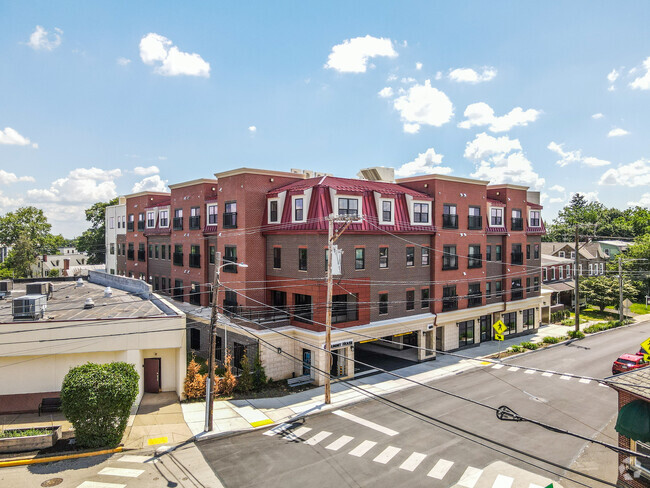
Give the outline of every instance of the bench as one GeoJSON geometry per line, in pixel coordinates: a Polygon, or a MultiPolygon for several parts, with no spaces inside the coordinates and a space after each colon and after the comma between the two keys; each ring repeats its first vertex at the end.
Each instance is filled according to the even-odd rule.
{"type": "Polygon", "coordinates": [[[55,412],[60,410],[61,406],[61,399],[58,397],[51,398],[43,398],[38,408],[38,413],[40,417],[42,412],[55,412]]]}
{"type": "Polygon", "coordinates": [[[287,379],[287,383],[289,387],[295,387],[311,383],[314,380],[309,376],[311,375],[305,375],[294,378],[287,379]]]}

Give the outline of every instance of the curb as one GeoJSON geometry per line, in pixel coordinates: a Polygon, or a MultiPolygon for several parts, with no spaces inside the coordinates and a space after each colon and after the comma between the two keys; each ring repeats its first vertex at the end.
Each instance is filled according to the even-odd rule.
{"type": "Polygon", "coordinates": [[[75,453],[44,457],[38,457],[26,459],[19,459],[8,461],[0,461],[0,468],[5,467],[28,465],[53,462],[64,460],[82,458],[108,454],[118,453],[123,451],[123,447],[121,445],[120,447],[98,451],[75,453]]]}

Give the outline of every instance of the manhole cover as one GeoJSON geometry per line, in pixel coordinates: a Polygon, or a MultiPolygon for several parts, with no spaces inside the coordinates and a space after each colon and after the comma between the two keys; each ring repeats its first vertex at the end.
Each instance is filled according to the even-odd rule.
{"type": "Polygon", "coordinates": [[[60,478],[54,478],[47,480],[42,483],[41,484],[42,487],[49,487],[56,486],[62,483],[64,479],[60,478]]]}

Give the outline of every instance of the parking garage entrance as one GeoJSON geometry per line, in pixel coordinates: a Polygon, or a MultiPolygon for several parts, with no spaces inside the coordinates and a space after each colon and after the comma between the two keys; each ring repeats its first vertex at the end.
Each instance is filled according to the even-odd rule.
{"type": "Polygon", "coordinates": [[[368,340],[355,343],[355,364],[355,375],[361,373],[374,369],[395,370],[410,366],[418,362],[418,331],[414,331],[376,339],[368,340]]]}

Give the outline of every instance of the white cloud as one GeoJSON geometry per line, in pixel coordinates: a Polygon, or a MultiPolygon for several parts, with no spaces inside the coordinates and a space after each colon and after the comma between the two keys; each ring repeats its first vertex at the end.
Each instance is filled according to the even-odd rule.
{"type": "Polygon", "coordinates": [[[60,178],[52,182],[49,188],[27,190],[27,197],[34,202],[79,203],[87,203],[110,200],[117,195],[114,179],[119,178],[122,174],[120,169],[106,170],[92,167],[90,168],[80,168],[70,171],[66,177],[60,178]]]}
{"type": "Polygon", "coordinates": [[[162,180],[159,175],[155,175],[146,178],[134,184],[132,191],[134,193],[145,191],[166,192],[169,191],[167,184],[167,180],[162,180]]]}
{"type": "Polygon", "coordinates": [[[384,98],[389,98],[393,96],[394,92],[392,87],[384,87],[383,89],[378,92],[379,97],[384,98]]]}
{"type": "Polygon", "coordinates": [[[474,126],[489,126],[489,130],[493,132],[506,132],[517,126],[527,126],[529,122],[535,122],[541,113],[540,111],[533,109],[524,110],[520,107],[515,107],[508,113],[502,116],[495,116],[494,111],[489,105],[483,102],[479,102],[468,105],[464,113],[466,119],[458,124],[458,127],[468,129],[474,126]]]}
{"type": "Polygon", "coordinates": [[[415,67],[417,71],[418,69],[418,71],[422,69],[423,65],[424,64],[420,62],[416,62],[415,67]]]}
{"type": "Polygon", "coordinates": [[[156,174],[158,174],[160,171],[158,167],[154,165],[153,165],[146,167],[138,166],[134,168],[133,173],[139,176],[146,176],[156,174]]]}
{"type": "Polygon", "coordinates": [[[599,185],[618,185],[632,187],[650,185],[650,160],[646,159],[640,159],[632,163],[626,165],[622,165],[617,168],[610,168],[602,175],[599,181],[599,185]]]}
{"type": "Polygon", "coordinates": [[[122,66],[126,66],[131,63],[131,60],[127,58],[122,57],[118,57],[116,61],[118,65],[122,66]]]}
{"type": "Polygon", "coordinates": [[[387,77],[387,82],[391,82],[397,80],[398,78],[396,74],[392,73],[387,77]]]}
{"type": "Polygon", "coordinates": [[[2,214],[15,209],[22,205],[24,201],[21,197],[14,198],[4,195],[0,190],[0,214],[2,214]]]}
{"type": "Polygon", "coordinates": [[[598,192],[596,191],[591,191],[587,192],[573,192],[571,193],[567,202],[571,200],[575,195],[579,193],[581,195],[589,202],[599,202],[598,192]]]}
{"type": "Polygon", "coordinates": [[[18,176],[14,173],[10,173],[0,169],[0,184],[4,184],[6,185],[15,183],[20,182],[35,182],[34,178],[30,176],[18,176]]]}
{"type": "Polygon", "coordinates": [[[614,83],[619,77],[620,75],[620,71],[613,69],[607,76],[607,78],[610,83],[614,83]]]}
{"type": "Polygon", "coordinates": [[[448,76],[451,81],[458,82],[462,82],[475,84],[492,80],[497,74],[497,70],[492,67],[483,67],[481,73],[479,73],[473,69],[469,68],[458,68],[451,70],[448,76]]]}
{"type": "Polygon", "coordinates": [[[549,203],[553,204],[556,203],[561,203],[565,201],[566,200],[562,197],[554,197],[549,199],[549,203]]]}
{"type": "Polygon", "coordinates": [[[443,75],[441,71],[437,71],[435,76],[435,80],[441,80],[443,75]]]}
{"type": "Polygon", "coordinates": [[[391,39],[385,38],[378,38],[368,35],[364,37],[360,37],[344,40],[342,44],[334,45],[328,57],[328,61],[323,67],[345,73],[362,73],[366,72],[369,59],[381,56],[392,58],[398,55],[394,49],[391,39]]]}
{"type": "Polygon", "coordinates": [[[474,140],[467,143],[464,155],[466,158],[474,161],[476,170],[471,175],[472,177],[487,180],[493,183],[511,183],[524,185],[538,189],[544,186],[545,180],[536,173],[531,162],[524,156],[519,139],[510,139],[506,136],[496,138],[485,133],[477,134],[474,140]]]}
{"type": "Polygon", "coordinates": [[[419,124],[415,123],[404,123],[403,126],[403,130],[405,133],[414,134],[419,132],[421,126],[419,124]]]}
{"type": "Polygon", "coordinates": [[[604,117],[605,116],[601,113],[596,113],[592,115],[592,118],[595,119],[600,119],[604,117]]]}
{"type": "Polygon", "coordinates": [[[564,192],[565,190],[565,188],[563,186],[556,184],[549,188],[549,190],[559,192],[564,192]]]}
{"type": "Polygon", "coordinates": [[[248,127],[248,131],[253,134],[256,133],[257,129],[256,126],[252,125],[248,127]]]}
{"type": "Polygon", "coordinates": [[[623,136],[629,134],[629,132],[621,128],[614,128],[608,132],[607,137],[614,137],[623,136]]]}
{"type": "Polygon", "coordinates": [[[399,81],[404,84],[411,84],[416,82],[417,81],[415,78],[411,77],[404,77],[399,81]]]}
{"type": "Polygon", "coordinates": [[[182,52],[177,47],[172,45],[172,41],[161,35],[154,33],[149,33],[141,39],[139,47],[140,49],[140,56],[143,62],[148,65],[157,65],[153,72],[161,75],[168,76],[186,75],[193,76],[209,77],[210,73],[210,65],[199,54],[182,52]]]}
{"type": "MultiPolygon", "coordinates": [[[[31,144],[30,140],[20,134],[15,130],[7,126],[4,130],[0,130],[0,145],[18,145],[23,146],[31,144]]],[[[39,146],[36,144],[31,145],[36,148],[39,146]]]]}
{"type": "Polygon", "coordinates": [[[556,164],[562,167],[566,166],[571,163],[581,163],[590,167],[597,167],[611,164],[611,162],[593,157],[586,157],[582,155],[581,150],[567,151],[563,150],[563,145],[552,141],[547,147],[550,150],[560,156],[560,159],[556,161],[556,164]]]}
{"type": "Polygon", "coordinates": [[[400,167],[396,169],[395,174],[398,177],[407,177],[419,174],[449,174],[453,171],[451,167],[441,166],[443,155],[436,153],[434,148],[429,148],[424,153],[420,153],[413,161],[404,164],[400,167]]]}
{"type": "Polygon", "coordinates": [[[627,204],[628,206],[633,207],[639,206],[642,207],[650,208],[650,193],[645,192],[647,193],[642,194],[639,200],[637,201],[628,201],[627,204]]]}
{"type": "MultiPolygon", "coordinates": [[[[631,88],[635,89],[646,90],[650,89],[650,56],[643,61],[643,68],[645,69],[645,73],[641,76],[634,79],[629,85],[631,88]]],[[[632,70],[630,70],[630,74],[633,74],[632,70]]]]}
{"type": "Polygon", "coordinates": [[[409,88],[407,92],[403,95],[394,100],[393,104],[395,109],[399,111],[402,120],[405,124],[404,130],[407,131],[406,123],[410,128],[414,128],[414,124],[421,125],[429,125],[439,127],[450,121],[453,114],[453,105],[445,93],[435,88],[431,87],[430,80],[426,80],[424,85],[417,84],[409,88]]]}
{"type": "Polygon", "coordinates": [[[57,27],[51,34],[38,24],[35,30],[30,36],[29,42],[26,44],[35,50],[44,50],[51,51],[58,47],[61,44],[63,31],[57,27]]]}

